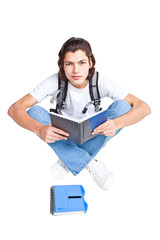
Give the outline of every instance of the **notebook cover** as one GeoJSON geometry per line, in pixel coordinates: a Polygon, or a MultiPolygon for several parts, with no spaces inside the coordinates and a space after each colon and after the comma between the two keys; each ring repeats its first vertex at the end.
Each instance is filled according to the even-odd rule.
{"type": "Polygon", "coordinates": [[[61,117],[61,115],[56,115],[50,114],[51,122],[52,122],[52,126],[53,126],[62,130],[68,133],[69,133],[68,141],[72,141],[79,144],[80,140],[81,142],[81,137],[80,124],[78,122],[70,120],[71,119],[66,119],[61,117]]]}
{"type": "Polygon", "coordinates": [[[57,186],[52,186],[50,191],[51,195],[50,213],[53,215],[59,215],[75,213],[86,213],[88,206],[84,199],[85,191],[82,185],[55,185],[57,186]]]}
{"type": "Polygon", "coordinates": [[[86,141],[97,136],[98,135],[92,135],[93,130],[100,125],[106,121],[107,121],[107,115],[108,117],[107,110],[104,111],[98,113],[100,114],[98,114],[88,119],[83,122],[83,139],[82,137],[83,141],[82,140],[81,144],[86,141]]]}

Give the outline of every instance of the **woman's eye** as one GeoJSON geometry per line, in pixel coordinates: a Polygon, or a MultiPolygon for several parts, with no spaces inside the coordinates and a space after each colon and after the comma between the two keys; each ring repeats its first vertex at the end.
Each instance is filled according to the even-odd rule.
{"type": "Polygon", "coordinates": [[[86,63],[87,62],[81,62],[82,65],[86,63]]]}

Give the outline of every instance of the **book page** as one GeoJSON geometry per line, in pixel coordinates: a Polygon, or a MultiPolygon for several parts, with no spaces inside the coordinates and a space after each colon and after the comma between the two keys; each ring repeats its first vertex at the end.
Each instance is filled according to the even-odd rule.
{"type": "Polygon", "coordinates": [[[98,112],[94,112],[93,114],[88,114],[84,117],[81,119],[76,119],[70,116],[58,114],[53,112],[50,112],[50,114],[60,117],[65,118],[63,119],[67,119],[78,123],[81,123],[87,119],[88,119],[94,116],[98,115],[98,114],[103,112],[107,110],[105,109],[106,110],[102,110],[98,112]]]}

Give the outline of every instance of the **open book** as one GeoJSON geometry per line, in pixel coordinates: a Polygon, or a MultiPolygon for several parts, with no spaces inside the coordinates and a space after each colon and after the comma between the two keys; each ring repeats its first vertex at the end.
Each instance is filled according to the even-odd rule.
{"type": "Polygon", "coordinates": [[[69,135],[68,140],[71,141],[75,142],[77,144],[82,144],[88,140],[96,136],[97,135],[92,135],[92,131],[101,124],[105,122],[107,119],[107,110],[104,110],[99,112],[92,114],[94,115],[87,116],[79,120],[76,120],[70,117],[62,115],[52,112],[50,115],[52,126],[53,126],[62,130],[68,133],[69,133],[69,135]]]}

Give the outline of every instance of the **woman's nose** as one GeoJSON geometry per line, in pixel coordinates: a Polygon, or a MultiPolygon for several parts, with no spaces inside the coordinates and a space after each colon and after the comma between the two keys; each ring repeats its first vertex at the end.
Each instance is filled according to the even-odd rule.
{"type": "Polygon", "coordinates": [[[74,70],[74,73],[78,73],[79,71],[78,65],[76,63],[74,66],[73,72],[74,70]]]}

